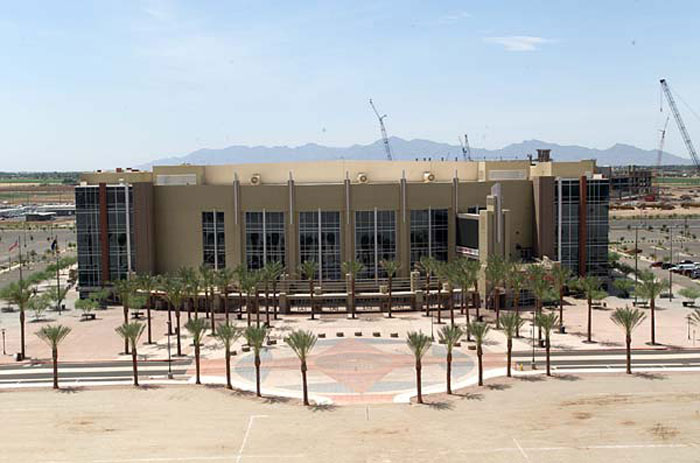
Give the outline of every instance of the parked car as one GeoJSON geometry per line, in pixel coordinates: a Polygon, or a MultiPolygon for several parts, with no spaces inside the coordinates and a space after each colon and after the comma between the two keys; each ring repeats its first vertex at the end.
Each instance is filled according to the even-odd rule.
{"type": "Polygon", "coordinates": [[[650,264],[650,267],[655,268],[663,268],[664,263],[661,261],[657,261],[650,264]]]}

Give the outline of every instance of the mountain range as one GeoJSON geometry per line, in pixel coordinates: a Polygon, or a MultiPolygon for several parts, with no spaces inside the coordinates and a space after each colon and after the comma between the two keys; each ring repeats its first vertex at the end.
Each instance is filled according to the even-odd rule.
{"type": "MultiPolygon", "coordinates": [[[[154,165],[177,165],[186,163],[200,165],[271,162],[310,161],[339,159],[358,160],[381,160],[386,158],[382,139],[367,145],[356,144],[348,147],[332,147],[311,143],[295,147],[283,146],[255,146],[235,145],[219,149],[201,149],[180,157],[169,157],[156,160],[138,167],[148,168],[154,165]]],[[[596,159],[599,165],[655,165],[657,161],[657,150],[645,150],[631,145],[617,144],[603,150],[574,145],[560,145],[538,140],[528,140],[520,143],[511,144],[499,149],[490,150],[481,148],[471,148],[471,155],[473,160],[494,159],[526,159],[528,154],[536,156],[536,149],[550,149],[552,159],[556,161],[571,161],[585,159],[596,159]]],[[[390,137],[390,143],[393,159],[410,160],[429,158],[434,160],[462,158],[462,151],[460,146],[420,139],[407,140],[397,137],[390,137]]],[[[691,163],[690,159],[680,157],[663,152],[663,165],[686,165],[691,163]]]]}

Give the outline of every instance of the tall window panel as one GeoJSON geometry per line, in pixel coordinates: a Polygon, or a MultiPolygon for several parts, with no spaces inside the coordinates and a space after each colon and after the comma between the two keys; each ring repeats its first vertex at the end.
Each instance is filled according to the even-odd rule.
{"type": "Polygon", "coordinates": [[[216,211],[203,211],[202,216],[203,264],[209,268],[220,269],[225,268],[226,264],[224,212],[216,211]]]}
{"type": "Polygon", "coordinates": [[[101,258],[100,239],[99,192],[97,186],[80,186],[75,189],[78,271],[78,286],[83,287],[97,287],[101,285],[101,258]]]}
{"type": "Polygon", "coordinates": [[[255,270],[264,267],[266,263],[278,261],[285,265],[285,243],[284,212],[255,211],[255,212],[245,212],[246,254],[246,265],[249,270],[255,270]]]}
{"type": "Polygon", "coordinates": [[[580,196],[579,181],[575,179],[560,179],[555,186],[555,199],[554,203],[555,211],[555,245],[558,252],[558,257],[562,265],[570,269],[574,274],[578,274],[579,210],[580,196]]]}
{"type": "Polygon", "coordinates": [[[608,180],[588,180],[587,185],[587,219],[586,268],[587,274],[595,276],[604,277],[608,275],[608,249],[609,205],[610,189],[608,180]]]}
{"type": "Polygon", "coordinates": [[[356,211],[355,218],[355,258],[363,264],[363,269],[358,276],[359,278],[370,279],[386,276],[379,263],[383,260],[396,260],[396,223],[394,211],[376,210],[370,211],[356,211]]]}
{"type": "MultiPolygon", "coordinates": [[[[336,211],[306,211],[299,214],[299,254],[301,263],[310,260],[316,261],[319,267],[321,280],[336,280],[341,279],[341,255],[340,226],[340,213],[336,211]]],[[[319,273],[314,277],[319,278],[319,273]]]]}
{"type": "Polygon", "coordinates": [[[424,256],[431,256],[436,259],[442,261],[448,261],[448,209],[427,209],[423,210],[410,210],[410,258],[411,268],[414,268],[416,263],[424,256]]]}
{"type": "Polygon", "coordinates": [[[128,273],[133,270],[135,258],[135,251],[133,229],[133,192],[130,186],[115,185],[107,187],[107,211],[108,233],[109,263],[109,272],[108,281],[115,281],[127,278],[128,273]]]}

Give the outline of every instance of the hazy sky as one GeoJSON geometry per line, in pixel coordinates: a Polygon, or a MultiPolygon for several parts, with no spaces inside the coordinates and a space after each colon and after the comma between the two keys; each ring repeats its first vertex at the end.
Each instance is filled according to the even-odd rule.
{"type": "MultiPolygon", "coordinates": [[[[700,64],[699,1],[592,1],[432,2],[356,1],[303,2],[281,1],[47,1],[5,1],[0,12],[0,128],[2,155],[0,170],[86,169],[133,165],[160,157],[184,154],[203,147],[218,148],[234,144],[296,145],[312,142],[337,146],[372,142],[379,137],[378,125],[367,102],[370,96],[385,113],[389,135],[456,143],[458,134],[468,132],[473,146],[491,148],[534,138],[560,143],[605,148],[619,141],[654,149],[665,115],[659,113],[659,78],[663,77],[695,111],[700,111],[700,64]]],[[[691,134],[700,142],[700,119],[679,101],[691,134]]],[[[668,133],[667,150],[687,156],[675,125],[668,133]]]]}

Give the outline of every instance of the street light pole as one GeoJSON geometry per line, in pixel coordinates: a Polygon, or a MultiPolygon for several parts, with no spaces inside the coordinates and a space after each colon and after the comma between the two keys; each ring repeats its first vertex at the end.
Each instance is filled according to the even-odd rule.
{"type": "Polygon", "coordinates": [[[671,301],[673,296],[672,293],[672,277],[673,271],[672,273],[673,263],[672,265],[673,257],[673,232],[672,234],[673,225],[670,225],[669,228],[670,251],[670,257],[669,262],[670,266],[669,269],[669,301],[671,301]]]}
{"type": "Polygon", "coordinates": [[[3,355],[6,355],[6,344],[5,339],[6,329],[3,328],[1,331],[2,335],[2,345],[3,355]]]}
{"type": "Polygon", "coordinates": [[[171,365],[171,321],[167,321],[168,327],[167,340],[168,346],[168,350],[167,348],[168,356],[168,379],[173,379],[173,375],[171,365]]]}
{"type": "Polygon", "coordinates": [[[639,225],[638,223],[635,227],[635,290],[634,298],[635,296],[634,304],[635,308],[637,304],[637,293],[636,289],[638,285],[638,256],[639,252],[638,243],[638,235],[639,225]]]}
{"type": "Polygon", "coordinates": [[[532,370],[536,370],[535,353],[535,313],[533,310],[532,314],[531,333],[532,355],[531,366],[532,370]]]}

